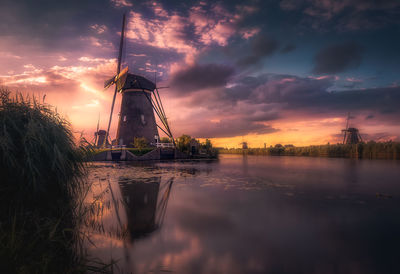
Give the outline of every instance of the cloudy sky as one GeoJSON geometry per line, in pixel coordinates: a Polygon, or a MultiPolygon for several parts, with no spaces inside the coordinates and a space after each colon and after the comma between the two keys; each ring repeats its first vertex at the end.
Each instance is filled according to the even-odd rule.
{"type": "MultiPolygon", "coordinates": [[[[188,1],[82,0],[78,1],[28,0],[1,0],[0,19],[0,84],[14,91],[26,92],[42,97],[70,120],[76,131],[83,131],[89,139],[93,136],[99,115],[101,128],[106,128],[114,89],[103,91],[103,84],[116,70],[116,61],[122,15],[126,11],[128,22],[123,61],[130,71],[153,80],[157,77],[157,85],[167,87],[159,90],[175,137],[184,133],[201,138],[211,138],[217,146],[236,147],[244,139],[253,147],[279,143],[300,145],[334,143],[341,141],[340,130],[344,127],[347,113],[351,113],[350,125],[359,128],[364,140],[400,140],[400,1],[352,0],[188,1]]],[[[120,100],[118,96],[111,136],[115,134],[120,100]]]]}

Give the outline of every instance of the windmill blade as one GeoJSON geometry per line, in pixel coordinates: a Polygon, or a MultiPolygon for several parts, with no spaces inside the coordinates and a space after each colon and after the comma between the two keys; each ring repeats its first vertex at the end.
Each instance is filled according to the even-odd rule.
{"type": "MultiPolygon", "coordinates": [[[[119,76],[120,72],[122,58],[122,54],[123,46],[124,36],[126,21],[126,15],[124,12],[123,16],[122,25],[122,29],[121,34],[119,51],[117,69],[117,76],[119,76]]],[[[109,136],[109,134],[112,118],[114,107],[116,95],[118,91],[116,86],[113,97],[111,108],[109,121],[106,133],[106,137],[102,146],[105,147],[109,136]]]]}
{"type": "Polygon", "coordinates": [[[118,77],[116,81],[117,88],[118,92],[122,92],[121,91],[125,84],[127,78],[128,72],[128,67],[125,67],[119,74],[117,77],[118,77]]]}
{"type": "Polygon", "coordinates": [[[100,112],[99,114],[97,126],[97,133],[99,129],[100,116],[100,112]]]}
{"type": "Polygon", "coordinates": [[[348,130],[349,123],[350,115],[350,111],[348,114],[346,125],[346,130],[348,130]]]}
{"type": "Polygon", "coordinates": [[[161,98],[159,94],[158,88],[156,86],[155,91],[153,94],[157,103],[158,104],[162,115],[163,115],[165,122],[167,131],[170,133],[170,139],[171,137],[174,145],[175,146],[176,146],[175,141],[174,139],[168,123],[166,114],[165,113],[161,98]]]}
{"type": "Polygon", "coordinates": [[[94,143],[95,147],[97,142],[98,136],[99,127],[100,117],[100,112],[99,115],[98,120],[97,127],[95,135],[94,143]]]}
{"type": "Polygon", "coordinates": [[[115,76],[114,76],[108,80],[107,79],[104,83],[104,89],[108,89],[111,85],[115,83],[115,76]]]}
{"type": "Polygon", "coordinates": [[[116,84],[117,84],[117,88],[119,92],[120,91],[124,85],[126,81],[128,72],[128,67],[125,67],[120,73],[115,76],[114,76],[108,80],[105,81],[104,85],[104,89],[106,89],[110,87],[111,85],[116,84]]]}

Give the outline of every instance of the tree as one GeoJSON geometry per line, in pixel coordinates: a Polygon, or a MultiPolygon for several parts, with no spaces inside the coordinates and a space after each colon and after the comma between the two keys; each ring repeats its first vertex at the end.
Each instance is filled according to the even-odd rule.
{"type": "Polygon", "coordinates": [[[171,142],[170,138],[166,137],[162,137],[160,140],[160,143],[170,143],[171,142]]]}
{"type": "Polygon", "coordinates": [[[206,139],[205,143],[205,147],[207,151],[211,149],[212,148],[212,144],[210,140],[208,139],[206,139]]]}
{"type": "Polygon", "coordinates": [[[205,150],[208,153],[210,153],[213,149],[211,141],[208,139],[206,139],[204,143],[201,144],[201,148],[205,150]]]}
{"type": "Polygon", "coordinates": [[[183,135],[177,138],[176,141],[176,145],[179,150],[183,152],[189,152],[190,150],[190,146],[191,136],[183,134],[183,135]]]}

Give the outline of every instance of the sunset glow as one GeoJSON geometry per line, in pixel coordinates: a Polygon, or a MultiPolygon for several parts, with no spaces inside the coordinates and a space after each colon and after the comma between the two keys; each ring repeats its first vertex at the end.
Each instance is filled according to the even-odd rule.
{"type": "MultiPolygon", "coordinates": [[[[174,137],[186,134],[203,139],[210,138],[217,147],[239,147],[241,142],[247,141],[250,147],[270,146],[279,143],[300,146],[342,142],[341,130],[345,127],[347,114],[351,113],[350,125],[358,128],[364,140],[389,141],[400,141],[400,126],[398,122],[400,106],[400,61],[398,32],[399,20],[395,12],[400,6],[396,1],[381,3],[366,0],[362,5],[352,1],[313,1],[248,1],[243,3],[227,1],[184,1],[180,4],[157,1],[105,0],[95,4],[75,5],[74,1],[37,7],[29,1],[23,6],[7,0],[0,12],[2,19],[0,26],[0,84],[16,92],[28,93],[41,98],[46,95],[45,101],[70,120],[76,133],[83,131],[88,140],[92,139],[100,115],[100,127],[106,130],[114,88],[103,90],[104,81],[115,75],[122,14],[127,13],[126,45],[123,56],[123,66],[128,66],[130,72],[145,76],[161,87],[160,93],[174,137]]],[[[110,135],[115,136],[121,99],[118,95],[110,135]]]]}

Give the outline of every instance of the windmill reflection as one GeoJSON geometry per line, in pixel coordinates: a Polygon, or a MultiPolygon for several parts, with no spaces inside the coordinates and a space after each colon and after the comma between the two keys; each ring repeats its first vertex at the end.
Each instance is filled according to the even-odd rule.
{"type": "Polygon", "coordinates": [[[127,229],[132,241],[150,234],[161,227],[164,219],[169,198],[171,191],[174,178],[170,178],[167,182],[161,184],[161,177],[155,177],[139,180],[134,180],[121,178],[117,181],[120,187],[123,202],[125,206],[127,219],[127,229]]]}

